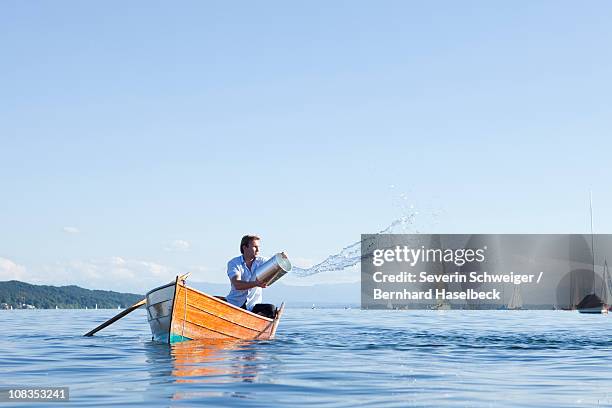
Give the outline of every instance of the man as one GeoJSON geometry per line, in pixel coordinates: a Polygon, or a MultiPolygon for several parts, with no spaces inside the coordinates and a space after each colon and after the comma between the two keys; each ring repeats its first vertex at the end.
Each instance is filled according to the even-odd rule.
{"type": "Polygon", "coordinates": [[[260,237],[253,235],[246,235],[242,237],[240,244],[240,250],[242,255],[232,259],[228,263],[227,273],[231,283],[231,289],[226,298],[227,302],[253,312],[273,319],[275,315],[275,308],[273,304],[262,304],[262,288],[268,287],[265,283],[257,280],[256,275],[257,268],[265,262],[265,258],[258,256],[260,237]]]}

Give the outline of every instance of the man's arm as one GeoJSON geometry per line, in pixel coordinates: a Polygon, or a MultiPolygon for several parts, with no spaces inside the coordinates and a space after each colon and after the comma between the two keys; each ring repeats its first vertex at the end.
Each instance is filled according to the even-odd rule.
{"type": "Polygon", "coordinates": [[[260,281],[256,279],[255,281],[244,281],[239,279],[240,275],[239,274],[231,279],[232,284],[236,290],[246,290],[257,287],[265,288],[267,287],[266,283],[260,281]]]}

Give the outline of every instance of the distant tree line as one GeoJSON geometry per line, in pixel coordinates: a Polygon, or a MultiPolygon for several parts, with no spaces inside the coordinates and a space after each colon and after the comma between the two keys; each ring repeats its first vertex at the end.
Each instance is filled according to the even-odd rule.
{"type": "Polygon", "coordinates": [[[21,308],[23,304],[32,305],[37,308],[48,309],[62,308],[63,309],[94,308],[112,308],[116,309],[118,307],[125,308],[137,302],[143,298],[142,295],[127,293],[121,293],[110,291],[85,289],[77,286],[65,286],[59,287],[43,285],[34,285],[23,282],[13,280],[9,281],[0,282],[0,303],[15,308],[21,308]]]}

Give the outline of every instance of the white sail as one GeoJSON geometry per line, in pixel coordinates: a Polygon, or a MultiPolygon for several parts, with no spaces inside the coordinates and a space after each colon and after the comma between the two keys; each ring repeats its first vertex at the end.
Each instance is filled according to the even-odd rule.
{"type": "Polygon", "coordinates": [[[512,296],[509,303],[508,304],[507,308],[511,310],[521,309],[523,305],[523,303],[519,285],[514,285],[512,296]]]}
{"type": "Polygon", "coordinates": [[[606,260],[604,263],[603,282],[603,287],[601,301],[606,305],[610,306],[612,301],[612,289],[610,280],[611,278],[606,260]]]}

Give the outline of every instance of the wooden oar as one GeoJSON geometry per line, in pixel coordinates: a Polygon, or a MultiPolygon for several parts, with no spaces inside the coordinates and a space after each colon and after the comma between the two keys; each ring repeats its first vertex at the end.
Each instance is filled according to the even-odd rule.
{"type": "Polygon", "coordinates": [[[126,309],[112,318],[90,331],[83,336],[91,336],[102,329],[106,327],[125,316],[133,311],[137,309],[146,303],[146,298],[145,298],[126,309]]]}

